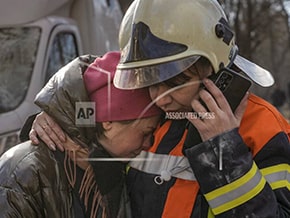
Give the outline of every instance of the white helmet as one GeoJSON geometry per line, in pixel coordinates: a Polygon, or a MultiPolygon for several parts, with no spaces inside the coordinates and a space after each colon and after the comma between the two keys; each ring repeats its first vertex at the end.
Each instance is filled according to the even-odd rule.
{"type": "Polygon", "coordinates": [[[238,50],[235,41],[235,37],[228,24],[226,16],[218,2],[214,0],[135,0],[128,9],[121,24],[119,36],[119,42],[122,53],[120,63],[118,66],[114,81],[115,86],[124,89],[132,89],[144,87],[156,84],[171,78],[182,72],[193,64],[202,56],[208,59],[211,63],[215,72],[224,67],[229,67],[234,63],[243,71],[249,75],[254,81],[263,86],[268,86],[273,84],[273,79],[270,73],[245,59],[237,55],[238,50]],[[260,70],[257,76],[257,72],[246,72],[250,65],[254,65],[255,71],[260,70]],[[246,69],[243,68],[239,65],[243,65],[246,69]]]}

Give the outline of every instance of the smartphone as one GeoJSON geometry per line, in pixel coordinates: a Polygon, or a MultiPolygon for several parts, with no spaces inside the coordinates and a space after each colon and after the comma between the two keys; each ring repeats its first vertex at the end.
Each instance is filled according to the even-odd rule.
{"type": "Polygon", "coordinates": [[[208,78],[212,80],[218,88],[222,91],[230,106],[233,112],[234,112],[240,103],[244,96],[251,86],[252,84],[251,80],[241,74],[234,71],[228,68],[223,68],[216,74],[214,74],[208,78]]]}
{"type": "MultiPolygon", "coordinates": [[[[234,112],[240,103],[244,96],[251,86],[252,84],[251,80],[250,80],[246,77],[232,70],[227,68],[223,68],[216,74],[214,74],[209,77],[223,93],[229,104],[233,112],[234,112]]],[[[183,153],[187,148],[194,146],[194,145],[199,143],[202,141],[199,134],[198,130],[191,124],[193,123],[188,122],[188,133],[184,143],[183,149],[183,153]]],[[[205,103],[201,101],[202,104],[207,108],[205,103]]]]}

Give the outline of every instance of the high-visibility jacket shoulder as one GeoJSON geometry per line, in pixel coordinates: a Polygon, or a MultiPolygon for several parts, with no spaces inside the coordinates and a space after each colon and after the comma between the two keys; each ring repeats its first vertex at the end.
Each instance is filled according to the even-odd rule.
{"type": "Polygon", "coordinates": [[[241,135],[246,143],[251,149],[254,156],[262,149],[264,145],[274,137],[277,133],[282,132],[286,133],[289,140],[290,136],[290,126],[286,119],[279,113],[275,107],[264,100],[254,95],[250,95],[247,108],[243,117],[240,127],[239,131],[241,135]]]}
{"type": "Polygon", "coordinates": [[[135,168],[131,167],[127,176],[133,213],[134,217],[142,218],[149,217],[180,218],[239,217],[290,217],[290,148],[289,141],[290,131],[289,124],[277,110],[271,105],[257,96],[250,95],[247,108],[242,120],[240,128],[232,130],[205,142],[200,143],[186,150],[185,154],[187,158],[183,157],[182,149],[187,133],[186,120],[171,120],[166,122],[156,131],[154,144],[147,153],[151,158],[164,159],[160,163],[156,161],[147,161],[135,168]]]}

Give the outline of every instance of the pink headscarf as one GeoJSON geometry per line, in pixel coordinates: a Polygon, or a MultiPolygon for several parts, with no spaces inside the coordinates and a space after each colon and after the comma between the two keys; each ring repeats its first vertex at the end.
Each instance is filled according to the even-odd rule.
{"type": "Polygon", "coordinates": [[[95,102],[96,114],[96,122],[129,120],[148,117],[161,114],[162,113],[160,109],[152,103],[149,93],[148,88],[144,88],[133,90],[123,90],[116,88],[113,84],[113,78],[115,74],[117,64],[119,63],[120,57],[120,52],[108,52],[103,56],[95,60],[87,69],[83,76],[85,84],[90,100],[95,102]]]}

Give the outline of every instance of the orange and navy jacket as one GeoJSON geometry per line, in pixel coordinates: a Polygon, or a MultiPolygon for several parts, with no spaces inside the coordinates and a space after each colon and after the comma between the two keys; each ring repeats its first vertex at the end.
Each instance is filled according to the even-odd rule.
{"type": "Polygon", "coordinates": [[[129,169],[127,180],[133,216],[137,218],[210,218],[214,217],[223,218],[232,217],[236,218],[249,217],[271,218],[278,217],[282,218],[290,217],[290,125],[273,106],[255,95],[250,95],[247,108],[239,128],[232,130],[207,141],[198,144],[186,149],[183,154],[184,141],[187,133],[186,120],[166,120],[155,133],[154,143],[149,152],[166,155],[179,156],[185,154],[196,179],[190,180],[172,177],[160,183],[156,183],[156,175],[132,168],[129,169]]]}

